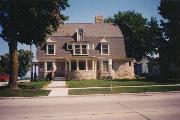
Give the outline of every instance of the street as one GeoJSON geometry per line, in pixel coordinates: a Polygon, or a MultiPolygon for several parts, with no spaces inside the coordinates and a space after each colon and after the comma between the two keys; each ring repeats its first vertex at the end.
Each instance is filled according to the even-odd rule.
{"type": "Polygon", "coordinates": [[[4,98],[0,98],[0,120],[41,120],[180,120],[180,93],[160,93],[146,94],[140,93],[138,94],[130,94],[108,95],[104,95],[106,96],[101,95],[81,96],[58,97],[32,98],[18,98],[14,99],[4,98]]]}

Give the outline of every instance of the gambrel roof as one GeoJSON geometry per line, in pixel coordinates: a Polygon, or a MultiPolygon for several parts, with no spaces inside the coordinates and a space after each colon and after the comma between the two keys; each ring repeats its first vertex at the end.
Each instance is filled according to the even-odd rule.
{"type": "Polygon", "coordinates": [[[90,37],[123,37],[123,36],[120,29],[119,28],[119,27],[111,23],[102,23],[98,24],[94,23],[65,23],[64,25],[60,25],[60,26],[56,33],[53,34],[53,36],[73,36],[75,32],[78,28],[82,28],[85,34],[85,36],[90,37]]]}

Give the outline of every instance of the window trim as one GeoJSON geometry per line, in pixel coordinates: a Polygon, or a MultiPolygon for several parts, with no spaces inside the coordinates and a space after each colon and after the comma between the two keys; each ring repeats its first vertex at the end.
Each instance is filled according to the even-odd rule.
{"type": "Polygon", "coordinates": [[[66,49],[68,50],[73,50],[73,44],[72,46],[72,44],[69,44],[67,42],[67,48],[66,49]],[[69,45],[71,45],[72,47],[71,49],[68,48],[69,45]]]}
{"type": "Polygon", "coordinates": [[[89,55],[89,44],[73,44],[73,55],[89,55]],[[75,51],[75,45],[79,45],[80,47],[80,54],[76,54],[75,51]],[[83,51],[82,45],[86,45],[87,49],[87,54],[82,54],[82,49],[83,51]]]}
{"type": "Polygon", "coordinates": [[[76,29],[76,34],[77,40],[75,41],[84,41],[84,30],[81,28],[77,28],[79,29],[76,29]],[[80,34],[82,33],[82,39],[80,38],[81,36],[80,34]],[[83,31],[79,32],[80,29],[81,29],[83,31]]]}
{"type": "Polygon", "coordinates": [[[110,55],[110,45],[108,44],[101,44],[101,55],[110,55]],[[104,54],[103,51],[102,45],[103,46],[104,45],[108,45],[108,54],[104,54]]]}
{"type": "Polygon", "coordinates": [[[56,55],[56,44],[52,43],[47,43],[46,48],[46,55],[56,55]],[[49,54],[49,50],[48,47],[49,45],[53,45],[54,47],[54,54],[49,54]]]}

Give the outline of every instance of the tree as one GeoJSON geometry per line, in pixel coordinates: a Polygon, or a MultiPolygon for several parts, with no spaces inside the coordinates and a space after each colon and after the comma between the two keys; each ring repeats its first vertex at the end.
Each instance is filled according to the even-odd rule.
{"type": "Polygon", "coordinates": [[[2,31],[0,35],[4,40],[8,42],[9,47],[10,59],[9,64],[11,69],[9,70],[10,78],[8,85],[11,88],[17,88],[18,68],[17,42],[18,44],[18,42],[26,44],[34,44],[37,46],[41,44],[45,41],[46,36],[51,33],[56,31],[60,23],[61,23],[68,18],[62,14],[61,11],[68,7],[69,5],[67,0],[23,0],[25,1],[19,0],[1,0],[0,3],[0,24],[2,28],[2,31]]]}
{"type": "Polygon", "coordinates": [[[124,36],[125,44],[125,46],[127,57],[134,58],[136,58],[136,60],[140,60],[144,55],[144,46],[143,48],[144,40],[144,34],[146,31],[147,30],[146,25],[147,19],[145,19],[140,13],[136,13],[133,11],[131,11],[121,12],[120,11],[112,17],[107,17],[109,18],[105,19],[105,22],[112,22],[119,26],[124,36]]]}
{"type": "Polygon", "coordinates": [[[165,76],[171,71],[167,71],[167,70],[169,63],[174,63],[177,67],[178,68],[177,73],[179,76],[180,68],[180,54],[179,50],[180,46],[180,13],[179,15],[180,7],[179,8],[180,1],[178,0],[161,0],[161,1],[160,5],[158,9],[159,9],[159,14],[165,19],[161,20],[161,24],[164,36],[166,40],[166,43],[162,49],[162,51],[160,55],[161,63],[164,63],[161,65],[163,68],[163,72],[165,76]]]}
{"type": "Polygon", "coordinates": [[[4,54],[6,55],[0,56],[1,57],[0,62],[0,75],[2,73],[6,73],[7,75],[8,69],[8,65],[7,67],[8,63],[8,54],[4,54]]]}
{"type": "MultiPolygon", "coordinates": [[[[31,66],[30,61],[30,57],[32,56],[33,58],[33,53],[30,51],[21,49],[19,50],[18,51],[18,59],[19,63],[18,70],[18,77],[24,77],[29,70],[31,66]]],[[[10,58],[9,59],[9,55],[8,53],[4,55],[0,61],[0,73],[6,73],[7,75],[8,71],[8,67],[9,69],[11,68],[7,66],[9,66],[8,63],[8,62],[10,58]]]]}
{"type": "Polygon", "coordinates": [[[32,55],[33,57],[33,53],[31,51],[20,49],[22,50],[18,50],[18,62],[19,60],[18,74],[19,77],[24,77],[29,70],[30,70],[31,65],[30,60],[32,55]]]}
{"type": "Polygon", "coordinates": [[[104,21],[109,23],[111,22],[119,26],[124,36],[125,44],[125,46],[127,57],[134,58],[138,61],[142,59],[144,57],[150,56],[156,53],[157,53],[158,47],[158,40],[156,39],[159,39],[161,35],[160,29],[158,23],[156,19],[152,17],[150,21],[149,21],[145,18],[139,13],[132,11],[120,12],[120,11],[112,17],[109,17],[104,21]]]}

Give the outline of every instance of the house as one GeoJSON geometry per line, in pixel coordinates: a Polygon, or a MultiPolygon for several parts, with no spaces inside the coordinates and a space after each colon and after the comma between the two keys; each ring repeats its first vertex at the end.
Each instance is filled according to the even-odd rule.
{"type": "Polygon", "coordinates": [[[147,58],[143,58],[141,61],[135,62],[134,68],[135,70],[135,74],[138,75],[148,74],[149,73],[148,68],[148,63],[151,61],[147,58]]]}
{"type": "Polygon", "coordinates": [[[134,67],[133,63],[134,59],[125,57],[126,55],[123,35],[119,27],[111,23],[104,23],[103,16],[96,16],[95,19],[95,23],[66,23],[60,26],[57,32],[48,37],[46,41],[42,46],[37,48],[37,58],[39,62],[39,78],[45,78],[48,76],[52,76],[52,79],[56,80],[69,79],[77,80],[94,79],[110,78],[117,79],[130,79],[134,78],[134,67]]]}

